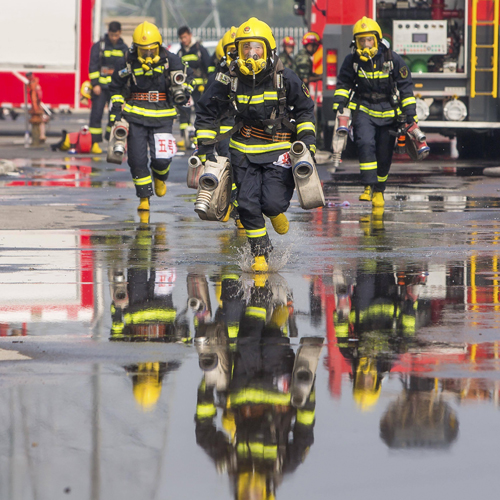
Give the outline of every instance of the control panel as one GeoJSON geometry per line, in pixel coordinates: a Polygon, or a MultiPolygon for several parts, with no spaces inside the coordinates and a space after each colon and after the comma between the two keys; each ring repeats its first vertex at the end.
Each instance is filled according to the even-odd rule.
{"type": "Polygon", "coordinates": [[[441,20],[437,21],[431,20],[393,20],[393,50],[401,55],[420,54],[447,54],[447,20],[441,20]]]}

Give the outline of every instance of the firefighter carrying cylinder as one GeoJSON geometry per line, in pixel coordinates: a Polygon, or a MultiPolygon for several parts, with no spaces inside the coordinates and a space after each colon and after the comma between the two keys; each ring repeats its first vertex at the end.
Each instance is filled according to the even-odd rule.
{"type": "Polygon", "coordinates": [[[301,408],[305,405],[313,387],[314,382],[319,359],[323,345],[324,337],[303,337],[300,341],[300,345],[296,354],[293,370],[290,390],[292,407],[301,408]]]}
{"type": "Polygon", "coordinates": [[[292,170],[300,204],[302,208],[306,210],[321,207],[325,205],[325,200],[323,190],[316,168],[314,161],[308,149],[302,141],[297,141],[293,143],[289,153],[292,166],[292,170]]]}
{"type": "Polygon", "coordinates": [[[199,157],[194,155],[190,157],[188,161],[187,182],[187,186],[193,189],[197,189],[199,185],[199,179],[204,169],[204,167],[199,157]]]}
{"type": "Polygon", "coordinates": [[[129,123],[123,118],[114,124],[110,134],[110,139],[108,147],[107,158],[107,163],[121,164],[125,154],[127,146],[127,140],[129,129],[129,123]]]}
{"type": "Polygon", "coordinates": [[[219,156],[215,162],[207,160],[199,180],[197,196],[195,203],[195,210],[199,217],[203,220],[221,221],[226,216],[230,201],[232,183],[231,167],[228,158],[219,156]]]}
{"type": "Polygon", "coordinates": [[[332,143],[333,157],[333,167],[339,167],[342,153],[346,148],[349,132],[349,128],[351,120],[351,110],[345,107],[343,113],[337,113],[332,143]]]}

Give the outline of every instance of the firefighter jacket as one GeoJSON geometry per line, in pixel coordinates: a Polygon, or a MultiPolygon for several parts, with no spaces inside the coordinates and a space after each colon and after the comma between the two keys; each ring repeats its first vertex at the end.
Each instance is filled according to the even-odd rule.
{"type": "Polygon", "coordinates": [[[400,114],[411,115],[416,119],[416,102],[413,92],[413,84],[410,72],[404,60],[396,53],[381,44],[379,51],[373,59],[362,62],[357,53],[347,55],[338,75],[333,108],[335,112],[340,105],[344,106],[348,105],[351,110],[357,110],[367,114],[374,119],[378,125],[389,125],[394,122],[395,117],[400,114]],[[391,103],[391,95],[395,95],[396,89],[399,93],[399,102],[391,103]],[[349,99],[351,90],[355,92],[350,103],[349,99]]]}
{"type": "Polygon", "coordinates": [[[186,48],[181,43],[181,47],[177,54],[181,59],[183,63],[188,65],[191,70],[193,70],[194,78],[193,84],[196,86],[205,85],[207,82],[208,74],[215,71],[215,67],[212,59],[203,45],[199,42],[193,42],[190,47],[186,48]]]}
{"type": "Polygon", "coordinates": [[[128,48],[124,41],[120,38],[116,45],[112,45],[107,33],[104,38],[92,45],[89,66],[89,78],[93,87],[99,85],[106,89],[111,82],[113,73],[116,68],[122,68],[124,65],[128,48]]]}
{"type": "Polygon", "coordinates": [[[279,58],[282,62],[284,67],[288,68],[293,70],[294,64],[294,58],[285,51],[284,51],[279,54],[279,58]]]}
{"type": "MultiPolygon", "coordinates": [[[[118,69],[113,73],[112,82],[110,86],[112,106],[110,121],[114,122],[117,113],[121,111],[124,118],[129,122],[150,127],[160,127],[173,120],[178,115],[171,94],[171,72],[186,69],[179,57],[160,47],[160,59],[149,72],[143,69],[135,54],[129,55],[129,59],[124,67],[118,69]]],[[[192,91],[192,72],[187,68],[187,79],[186,92],[192,91]]]]}
{"type": "Polygon", "coordinates": [[[274,68],[258,74],[253,85],[252,76],[243,76],[232,63],[230,75],[218,74],[215,81],[206,91],[196,105],[196,119],[195,126],[199,143],[199,154],[202,158],[209,152],[218,133],[221,118],[233,114],[235,118],[235,125],[229,146],[232,157],[246,155],[251,162],[258,164],[266,164],[276,161],[279,156],[290,149],[292,141],[301,140],[315,153],[316,147],[314,105],[307,88],[292,71],[286,68],[279,70],[274,68]],[[277,74],[281,74],[283,83],[280,89],[275,83],[277,74]]]}

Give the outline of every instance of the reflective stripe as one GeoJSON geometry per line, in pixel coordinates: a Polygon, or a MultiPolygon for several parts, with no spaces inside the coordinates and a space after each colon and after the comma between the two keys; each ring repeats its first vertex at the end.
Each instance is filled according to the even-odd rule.
{"type": "Polygon", "coordinates": [[[205,130],[199,129],[201,130],[197,130],[196,135],[197,138],[200,139],[213,139],[217,136],[217,132],[216,132],[212,130],[205,130]]]}
{"type": "Polygon", "coordinates": [[[221,125],[220,128],[220,133],[224,133],[232,129],[232,126],[227,126],[221,125]]]}
{"type": "Polygon", "coordinates": [[[113,333],[121,333],[123,330],[125,325],[122,323],[114,322],[111,329],[113,333]]]}
{"type": "Polygon", "coordinates": [[[262,237],[266,235],[267,233],[266,227],[263,228],[254,230],[246,230],[246,234],[248,238],[253,238],[262,237]]]}
{"type": "Polygon", "coordinates": [[[92,81],[92,79],[96,79],[99,78],[100,74],[100,72],[98,71],[94,71],[96,72],[89,73],[89,77],[92,81]]]}
{"type": "Polygon", "coordinates": [[[305,130],[310,130],[314,132],[315,133],[316,132],[315,125],[311,122],[302,122],[304,123],[297,124],[296,129],[297,134],[298,134],[305,130]]]}
{"type": "Polygon", "coordinates": [[[253,307],[247,307],[245,312],[245,316],[253,317],[265,320],[267,316],[267,313],[265,308],[253,307]]]}
{"type": "Polygon", "coordinates": [[[155,72],[162,73],[163,71],[163,67],[159,66],[161,67],[156,67],[152,70],[155,72]]]}
{"type": "Polygon", "coordinates": [[[252,458],[268,460],[276,460],[278,456],[278,449],[277,445],[265,445],[259,442],[252,442],[248,443],[242,442],[237,443],[237,454],[241,457],[245,457],[252,456],[252,458]]]}
{"type": "Polygon", "coordinates": [[[134,74],[137,75],[142,75],[144,74],[144,70],[141,68],[137,68],[133,70],[134,74]]]}
{"type": "Polygon", "coordinates": [[[132,106],[128,104],[125,104],[123,110],[127,112],[147,117],[175,117],[177,114],[175,108],[170,108],[157,110],[141,108],[137,106],[132,106]]]}
{"type": "Polygon", "coordinates": [[[381,176],[377,176],[377,181],[380,182],[386,182],[388,178],[388,175],[382,177],[381,176]]]}
{"type": "Polygon", "coordinates": [[[236,190],[237,188],[236,184],[234,182],[232,185],[232,191],[236,190]]]}
{"type": "Polygon", "coordinates": [[[180,125],[180,129],[181,131],[185,129],[189,126],[190,126],[190,123],[181,123],[180,125]]]}
{"type": "Polygon", "coordinates": [[[362,78],[373,79],[382,79],[387,78],[389,77],[389,73],[385,73],[385,74],[381,71],[370,72],[366,72],[359,69],[358,72],[358,76],[362,78]]]}
{"type": "Polygon", "coordinates": [[[239,329],[239,325],[238,324],[234,325],[228,326],[228,334],[229,338],[236,338],[238,335],[239,329]]]}
{"type": "Polygon", "coordinates": [[[311,152],[314,153],[316,152],[316,145],[310,145],[309,147],[311,152]]]}
{"type": "Polygon", "coordinates": [[[110,126],[106,126],[106,132],[109,132],[107,133],[111,132],[111,127],[110,126]]]}
{"type": "Polygon", "coordinates": [[[290,393],[275,392],[267,390],[252,388],[244,388],[237,392],[228,396],[228,400],[227,403],[228,407],[244,404],[272,404],[286,406],[290,405],[290,393]]]}
{"type": "Polygon", "coordinates": [[[98,134],[102,134],[102,128],[98,128],[90,127],[89,128],[90,133],[95,135],[98,134]]]}
{"type": "Polygon", "coordinates": [[[161,170],[161,171],[156,169],[152,167],[153,172],[154,172],[160,175],[164,175],[168,173],[170,168],[170,164],[165,170],[161,170]]]}
{"type": "Polygon", "coordinates": [[[352,110],[356,110],[357,108],[357,107],[356,103],[354,103],[350,102],[348,106],[348,108],[352,110]]]}
{"type": "Polygon", "coordinates": [[[377,163],[376,161],[374,162],[364,163],[360,163],[360,169],[363,170],[372,170],[377,169],[377,163]]]}
{"type": "Polygon", "coordinates": [[[187,54],[181,57],[181,58],[183,62],[186,61],[198,61],[199,59],[198,55],[196,54],[187,54]]]}
{"type": "Polygon", "coordinates": [[[116,102],[120,103],[124,103],[125,102],[123,96],[119,94],[118,94],[111,96],[111,100],[114,104],[116,102]]]}
{"type": "Polygon", "coordinates": [[[106,84],[111,83],[112,79],[112,77],[110,76],[100,76],[99,79],[99,83],[102,84],[106,84]]]}
{"type": "Polygon", "coordinates": [[[147,177],[135,179],[133,179],[134,184],[140,186],[142,185],[146,185],[153,182],[151,176],[147,176],[147,177]]]}
{"type": "Polygon", "coordinates": [[[281,150],[285,149],[287,150],[291,148],[291,143],[287,141],[285,142],[280,142],[269,144],[249,145],[238,142],[230,138],[230,147],[231,147],[243,153],[247,153],[251,154],[262,153],[281,150]]]}
{"type": "Polygon", "coordinates": [[[193,92],[194,88],[190,85],[185,83],[185,84],[182,85],[186,88],[184,89],[186,89],[191,93],[193,92]]]}
{"type": "Polygon", "coordinates": [[[216,68],[214,67],[216,66],[209,66],[207,71],[209,72],[207,73],[211,73],[214,72],[216,68]]]}
{"type": "Polygon", "coordinates": [[[402,107],[404,107],[412,104],[416,104],[416,100],[415,97],[409,97],[407,98],[406,98],[401,101],[402,107]]]}
{"type": "Polygon", "coordinates": [[[153,309],[148,310],[140,311],[133,313],[126,313],[124,316],[125,322],[128,324],[139,324],[147,322],[172,322],[176,317],[176,310],[153,309]]]}
{"type": "MultiPolygon", "coordinates": [[[[334,94],[334,96],[339,96],[348,98],[350,93],[349,90],[343,89],[337,89],[334,94]]],[[[338,103],[337,104],[338,106],[338,103]]]]}
{"type": "Polygon", "coordinates": [[[394,117],[396,112],[392,109],[387,111],[377,111],[371,110],[368,108],[362,105],[360,105],[360,110],[366,113],[370,116],[377,118],[387,118],[394,117]]]}
{"type": "Polygon", "coordinates": [[[116,119],[116,115],[114,114],[110,114],[109,117],[110,122],[112,122],[112,124],[115,120],[116,119]]]}
{"type": "Polygon", "coordinates": [[[199,154],[197,155],[200,160],[202,163],[206,162],[206,155],[201,155],[199,154]]]}
{"type": "Polygon", "coordinates": [[[221,277],[221,281],[228,280],[233,280],[238,281],[239,279],[239,275],[237,274],[229,274],[225,275],[222,275],[221,277]]]}
{"type": "Polygon", "coordinates": [[[347,322],[343,323],[335,324],[335,333],[337,337],[348,337],[349,329],[349,324],[347,322]]]}
{"type": "Polygon", "coordinates": [[[123,51],[122,51],[118,49],[115,49],[111,50],[105,50],[104,52],[104,56],[107,57],[123,57],[124,55],[123,51]]]}
{"type": "Polygon", "coordinates": [[[196,85],[203,85],[205,83],[203,78],[195,78],[191,81],[196,85]]]}
{"type": "Polygon", "coordinates": [[[215,416],[217,412],[215,405],[213,404],[207,403],[209,404],[198,404],[197,407],[196,412],[196,416],[199,418],[209,418],[215,416]]]}
{"type": "Polygon", "coordinates": [[[259,104],[265,101],[276,101],[278,98],[277,92],[273,91],[269,91],[262,94],[252,96],[246,95],[237,95],[237,102],[246,104],[251,98],[250,104],[259,104]]]}
{"type": "Polygon", "coordinates": [[[297,414],[296,419],[298,423],[309,426],[313,424],[314,423],[315,415],[315,411],[313,410],[299,410],[301,409],[297,410],[297,414]]]}

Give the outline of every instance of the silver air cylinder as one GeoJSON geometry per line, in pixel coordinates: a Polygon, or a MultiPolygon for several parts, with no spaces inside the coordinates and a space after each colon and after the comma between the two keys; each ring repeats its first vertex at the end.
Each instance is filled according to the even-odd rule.
{"type": "Polygon", "coordinates": [[[292,165],[292,169],[300,205],[304,209],[311,209],[324,206],[325,202],[323,190],[316,168],[314,161],[308,149],[302,141],[297,141],[293,143],[289,153],[292,165]]]}
{"type": "Polygon", "coordinates": [[[219,156],[215,162],[210,161],[206,161],[202,175],[200,176],[197,197],[195,203],[195,210],[202,220],[214,220],[218,221],[222,220],[225,216],[229,207],[231,192],[231,184],[232,180],[230,163],[227,157],[219,156]]]}
{"type": "Polygon", "coordinates": [[[293,370],[290,390],[292,407],[301,408],[305,405],[310,394],[313,386],[319,359],[323,345],[324,337],[302,337],[299,348],[296,354],[293,370]]]}
{"type": "Polygon", "coordinates": [[[199,157],[197,156],[191,156],[188,161],[187,182],[187,186],[193,189],[197,189],[199,185],[199,179],[204,169],[204,167],[199,157]]]}
{"type": "Polygon", "coordinates": [[[107,163],[121,164],[125,154],[129,129],[129,123],[123,118],[115,123],[110,133],[110,140],[108,145],[107,158],[107,163]]]}

